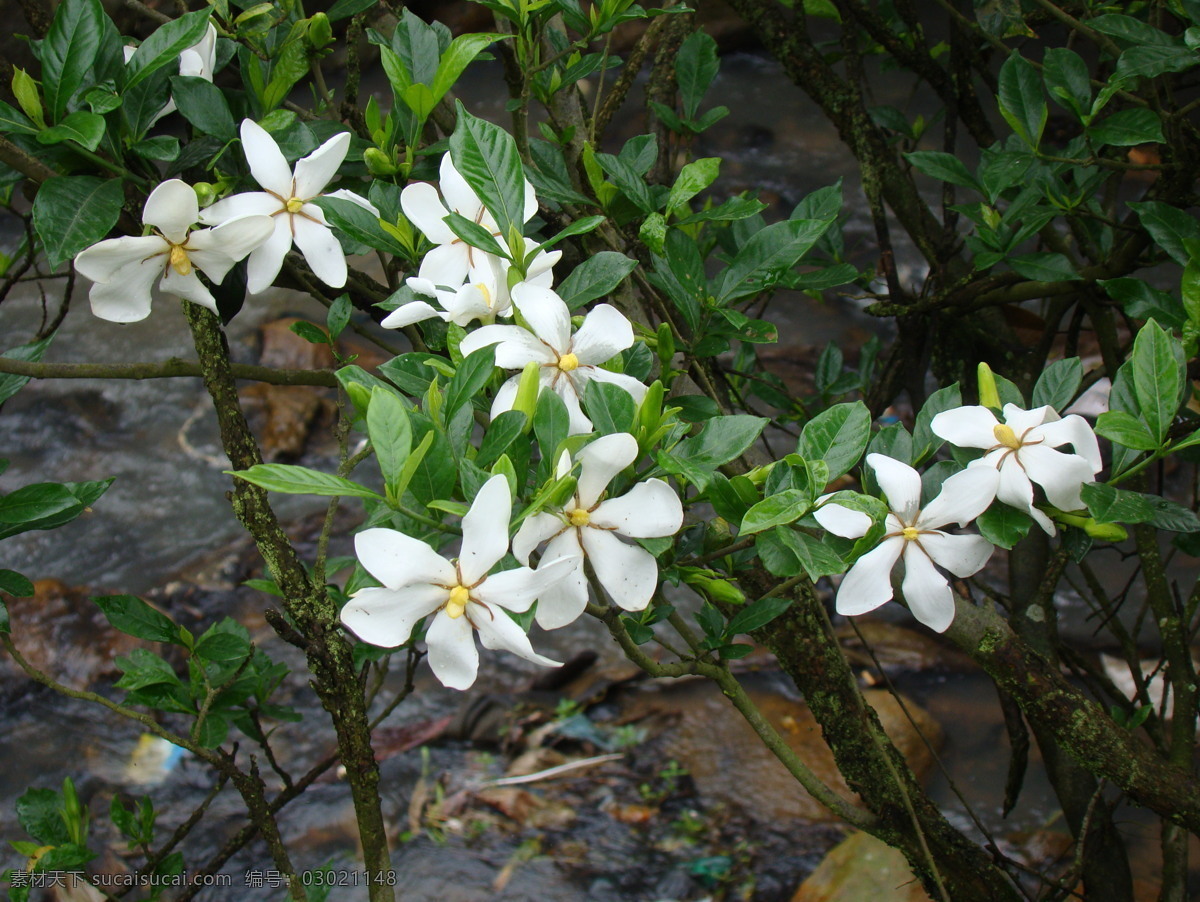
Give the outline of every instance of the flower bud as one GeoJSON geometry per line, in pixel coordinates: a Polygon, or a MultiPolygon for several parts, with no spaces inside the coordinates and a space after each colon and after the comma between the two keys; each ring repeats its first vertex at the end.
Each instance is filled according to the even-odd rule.
{"type": "Polygon", "coordinates": [[[539,361],[530,361],[525,365],[520,378],[516,397],[512,409],[522,411],[526,416],[526,421],[522,432],[527,434],[532,425],[540,387],[540,371],[541,367],[539,361]]]}
{"type": "Polygon", "coordinates": [[[1002,408],[993,372],[986,362],[979,362],[977,369],[977,375],[980,404],[985,407],[997,410],[1002,408]]]}
{"type": "Polygon", "coordinates": [[[721,604],[740,605],[745,603],[746,599],[744,594],[733,584],[727,580],[708,575],[714,571],[694,570],[690,568],[682,568],[684,582],[715,603],[721,604]]]}
{"type": "Polygon", "coordinates": [[[331,24],[325,12],[318,12],[310,17],[307,33],[308,42],[313,49],[320,50],[332,43],[333,39],[331,24]]]}
{"type": "Polygon", "coordinates": [[[207,182],[196,182],[192,187],[197,197],[197,201],[200,208],[203,209],[210,205],[216,200],[218,192],[215,186],[207,182]]]}
{"type": "Polygon", "coordinates": [[[398,172],[398,168],[389,155],[378,147],[369,147],[363,154],[363,160],[371,174],[378,177],[388,177],[394,175],[398,172]]]}

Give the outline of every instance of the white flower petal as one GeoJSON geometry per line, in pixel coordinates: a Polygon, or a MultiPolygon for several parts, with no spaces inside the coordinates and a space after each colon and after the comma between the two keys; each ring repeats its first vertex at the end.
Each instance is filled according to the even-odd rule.
{"type": "Polygon", "coordinates": [[[436,678],[446,687],[462,690],[469,688],[475,681],[478,669],[478,652],[475,646],[472,624],[466,615],[451,619],[443,610],[435,616],[429,626],[426,637],[428,648],[428,660],[436,678]]]}
{"type": "Polygon", "coordinates": [[[540,594],[570,574],[574,567],[574,560],[570,558],[558,559],[541,563],[537,569],[525,567],[501,572],[488,577],[471,593],[485,604],[504,608],[519,613],[527,611],[540,594]]]}
{"type": "Polygon", "coordinates": [[[420,278],[428,280],[437,285],[443,285],[455,289],[466,281],[470,268],[470,247],[464,243],[458,242],[449,244],[442,244],[430,250],[422,260],[418,273],[420,278]]]}
{"type": "Polygon", "coordinates": [[[906,543],[900,536],[883,540],[880,545],[860,557],[850,569],[840,584],[836,598],[836,609],[838,613],[847,616],[859,615],[873,610],[892,599],[894,594],[891,582],[891,572],[906,543]]]}
{"type": "Polygon", "coordinates": [[[357,591],[343,608],[341,614],[341,621],[362,640],[379,647],[390,648],[401,645],[409,639],[415,622],[437,610],[447,601],[448,593],[444,587],[424,584],[398,589],[370,587],[357,591]]]}
{"type": "Polygon", "coordinates": [[[267,216],[250,216],[228,221],[212,229],[202,229],[194,231],[189,235],[186,247],[190,261],[216,283],[220,284],[231,267],[269,239],[275,230],[275,221],[267,216]]]}
{"type": "Polygon", "coordinates": [[[847,538],[858,538],[866,534],[872,524],[872,518],[863,512],[852,509],[836,503],[825,503],[814,512],[814,516],[823,528],[836,535],[847,538]]]}
{"type": "Polygon", "coordinates": [[[509,550],[509,527],[511,519],[512,499],[507,479],[504,475],[495,475],[489,479],[479,491],[462,522],[463,535],[462,548],[459,560],[459,570],[464,585],[471,586],[477,583],[509,550]]]}
{"type": "Polygon", "coordinates": [[[512,409],[518,393],[520,380],[520,375],[512,377],[502,384],[495,397],[489,415],[493,420],[502,413],[512,409]]]}
{"type": "Polygon", "coordinates": [[[970,467],[951,476],[945,481],[940,492],[920,513],[915,526],[924,529],[936,529],[952,521],[964,526],[985,511],[995,499],[999,484],[999,474],[989,466],[970,467]]]}
{"type": "Polygon", "coordinates": [[[330,228],[312,221],[298,214],[291,217],[294,242],[317,278],[330,287],[340,288],[345,285],[348,273],[346,259],[340,244],[330,228]]]}
{"type": "Polygon", "coordinates": [[[434,244],[447,245],[457,240],[456,236],[444,221],[449,214],[436,189],[430,183],[418,182],[406,186],[401,193],[401,206],[406,218],[434,244]]]}
{"type": "Polygon", "coordinates": [[[275,141],[266,130],[250,119],[244,119],[241,125],[240,134],[244,153],[252,175],[256,181],[263,189],[275,193],[285,200],[291,197],[293,180],[291,168],[275,141]]]}
{"type": "Polygon", "coordinates": [[[339,189],[337,190],[323,193],[321,196],[349,201],[369,211],[378,218],[380,215],[378,208],[367,199],[352,191],[345,189],[339,189]]]}
{"type": "Polygon", "coordinates": [[[606,304],[599,304],[586,315],[583,323],[571,341],[571,350],[582,364],[602,364],[634,344],[634,334],[630,321],[613,306],[606,304]]]}
{"type": "Polygon", "coordinates": [[[522,327],[511,325],[486,325],[469,334],[460,344],[460,351],[465,357],[482,348],[492,344],[496,345],[496,365],[506,369],[522,369],[530,360],[545,364],[556,363],[557,359],[551,350],[532,333],[522,327]]]}
{"type": "Polygon", "coordinates": [[[910,542],[905,550],[905,574],[902,585],[905,600],[916,619],[937,632],[944,632],[953,620],[955,611],[952,591],[946,579],[938,572],[929,558],[914,542],[910,542]]]}
{"type": "Polygon", "coordinates": [[[174,268],[168,266],[165,271],[165,275],[160,284],[160,288],[163,292],[201,305],[215,313],[218,312],[215,300],[208,288],[204,286],[194,271],[184,275],[179,274],[174,268]]]}
{"type": "Polygon", "coordinates": [[[533,651],[529,638],[521,628],[501,610],[495,610],[490,618],[486,613],[477,616],[473,609],[472,614],[482,642],[488,649],[506,650],[528,661],[544,666],[559,667],[561,663],[543,656],[533,651]]]}
{"type": "Polygon", "coordinates": [[[867,456],[867,464],[871,467],[892,511],[896,513],[904,523],[911,523],[920,505],[921,489],[921,479],[916,470],[906,464],[885,455],[875,453],[867,456]]]}
{"type": "Polygon", "coordinates": [[[462,287],[452,295],[444,294],[442,300],[448,314],[448,320],[464,327],[474,320],[492,316],[493,312],[478,285],[468,284],[462,287]]]}
{"type": "Polygon", "coordinates": [[[1052,407],[1045,406],[1031,410],[1025,410],[1013,404],[1009,403],[1004,406],[1003,413],[1005,420],[1005,424],[1011,427],[1018,437],[1022,436],[1026,431],[1039,426],[1046,422],[1056,421],[1059,417],[1052,407]]]}
{"type": "Polygon", "coordinates": [[[252,294],[258,294],[271,286],[278,274],[285,258],[292,245],[292,235],[288,216],[275,217],[274,230],[264,243],[249,255],[247,267],[247,290],[252,294]]]}
{"type": "MultiPolygon", "coordinates": [[[[1028,510],[1032,508],[1033,498],[1033,486],[1016,456],[1010,453],[1005,459],[999,470],[1000,476],[997,492],[997,497],[1004,503],[1022,510],[1028,510]]],[[[982,465],[968,469],[986,469],[982,465]]]]}
{"type": "Polygon", "coordinates": [[[207,225],[218,225],[224,222],[246,216],[278,214],[284,208],[279,199],[265,192],[244,192],[227,197],[209,206],[199,214],[199,221],[207,225]]]}
{"type": "Polygon", "coordinates": [[[1097,439],[1095,434],[1088,422],[1080,416],[1072,414],[1054,422],[1048,422],[1037,428],[1037,432],[1047,446],[1055,448],[1068,443],[1074,447],[1076,453],[1087,461],[1092,470],[1092,475],[1099,473],[1103,466],[1097,439]]]}
{"type": "MultiPolygon", "coordinates": [[[[568,435],[586,434],[593,431],[593,425],[590,419],[583,413],[580,403],[579,396],[574,383],[570,378],[556,378],[552,384],[552,388],[562,399],[567,409],[569,417],[568,435]]],[[[544,377],[547,370],[543,370],[544,377]]]]}
{"type": "MultiPolygon", "coordinates": [[[[448,153],[442,156],[439,168],[439,187],[450,209],[473,221],[480,222],[479,214],[484,208],[480,199],[455,167],[448,153]]],[[[494,228],[494,222],[489,224],[494,228]]]]}
{"type": "Polygon", "coordinates": [[[351,142],[350,132],[342,132],[329,139],[307,156],[297,161],[294,174],[294,196],[307,200],[320,194],[322,190],[335,176],[345,157],[351,142]]]}
{"type": "Polygon", "coordinates": [[[178,179],[172,179],[159,184],[147,198],[143,213],[143,222],[156,228],[170,241],[176,244],[183,243],[191,226],[197,221],[199,213],[197,197],[192,187],[178,179]]]}
{"type": "Polygon", "coordinates": [[[562,578],[539,594],[536,621],[543,629],[549,630],[561,628],[576,620],[585,610],[589,595],[584,565],[584,553],[579,541],[579,529],[571,528],[563,531],[550,542],[543,555],[543,566],[552,561],[566,559],[574,561],[574,567],[562,578]]]}
{"type": "Polygon", "coordinates": [[[383,319],[380,324],[384,329],[396,329],[436,317],[445,318],[444,314],[426,302],[420,301],[413,301],[396,308],[383,319]]]}
{"type": "Polygon", "coordinates": [[[530,553],[540,544],[563,532],[567,528],[560,516],[543,511],[524,519],[512,541],[512,553],[521,564],[527,566],[530,553]]]}
{"type": "Polygon", "coordinates": [[[651,600],[657,587],[659,574],[657,560],[647,551],[639,546],[624,543],[609,531],[585,527],[581,532],[581,541],[597,579],[615,603],[625,610],[634,611],[643,610],[651,600]]]}
{"type": "Polygon", "coordinates": [[[1063,453],[1041,445],[1030,445],[1022,448],[1019,453],[1021,463],[1028,478],[1042,486],[1050,503],[1061,510],[1072,511],[1085,507],[1080,492],[1082,485],[1093,481],[1094,471],[1091,464],[1080,455],[1063,453]]]}
{"type": "MultiPolygon", "coordinates": [[[[124,283],[128,276],[119,274],[128,267],[131,272],[148,264],[160,271],[166,266],[170,246],[168,242],[156,235],[128,237],[103,240],[81,251],[74,259],[75,268],[80,274],[96,283],[104,283],[114,280],[124,283]]],[[[153,277],[149,276],[145,283],[148,287],[152,282],[153,277]]]]}
{"type": "Polygon", "coordinates": [[[152,285],[164,271],[162,257],[150,258],[120,269],[117,279],[104,283],[98,282],[90,289],[89,300],[93,314],[99,318],[118,323],[136,322],[146,318],[151,311],[151,293],[152,285]]]}
{"type": "Polygon", "coordinates": [[[456,572],[454,567],[425,542],[390,528],[377,527],[362,531],[354,537],[355,552],[366,571],[388,588],[397,589],[418,583],[430,583],[448,587],[456,584],[456,572]]]}
{"type": "Polygon", "coordinates": [[[582,366],[573,373],[578,377],[617,385],[631,395],[636,404],[640,404],[647,391],[647,386],[632,377],[622,373],[615,373],[597,366],[582,366]]]}
{"type": "Polygon", "coordinates": [[[513,302],[539,339],[560,355],[568,353],[571,345],[570,314],[562,299],[551,290],[525,282],[515,286],[512,292],[513,302]]]}
{"type": "Polygon", "coordinates": [[[922,547],[935,564],[948,570],[956,576],[962,578],[970,576],[979,571],[987,562],[994,550],[994,546],[981,536],[972,534],[962,535],[953,535],[938,532],[921,534],[919,541],[922,547]]]}
{"type": "Polygon", "coordinates": [[[576,495],[580,506],[585,509],[592,508],[615,476],[635,461],[638,455],[638,445],[636,439],[628,433],[617,433],[604,436],[591,443],[577,453],[575,459],[581,466],[576,495]]]}
{"type": "Polygon", "coordinates": [[[930,428],[937,436],[959,447],[970,448],[989,448],[995,445],[997,441],[993,429],[999,422],[988,408],[980,406],[964,406],[942,412],[934,416],[930,423],[930,428]]]}
{"type": "Polygon", "coordinates": [[[530,221],[536,214],[538,210],[538,203],[534,188],[528,180],[525,180],[525,192],[523,218],[524,223],[530,221]]]}
{"type": "Polygon", "coordinates": [[[673,535],[682,527],[683,511],[679,497],[667,483],[653,477],[635,485],[622,497],[606,499],[591,513],[591,525],[603,529],[611,529],[623,535],[634,538],[653,538],[673,535]]]}

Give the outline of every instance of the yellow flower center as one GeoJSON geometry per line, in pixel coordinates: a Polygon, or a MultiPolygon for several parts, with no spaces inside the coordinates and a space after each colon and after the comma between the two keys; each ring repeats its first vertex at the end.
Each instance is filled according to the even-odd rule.
{"type": "Polygon", "coordinates": [[[560,371],[567,372],[573,371],[580,365],[577,356],[572,353],[567,353],[560,357],[557,365],[560,371]]]}
{"type": "Polygon", "coordinates": [[[285,208],[289,214],[293,214],[298,213],[306,202],[304,199],[292,196],[285,203],[285,208]]]}
{"type": "Polygon", "coordinates": [[[902,535],[905,541],[916,541],[919,537],[919,530],[911,525],[902,529],[902,535]]]}
{"type": "Polygon", "coordinates": [[[190,275],[194,270],[184,246],[173,244],[172,243],[169,256],[169,264],[179,275],[184,276],[190,275]]]}
{"type": "Polygon", "coordinates": [[[447,615],[452,619],[456,619],[460,617],[464,614],[469,598],[469,592],[467,588],[461,585],[457,585],[450,590],[449,599],[444,608],[447,615]]]}
{"type": "Polygon", "coordinates": [[[1022,444],[1011,427],[1005,424],[998,424],[993,429],[993,433],[998,442],[1004,446],[1014,450],[1021,448],[1022,444]]]}
{"type": "Polygon", "coordinates": [[[475,287],[479,290],[483,297],[485,305],[490,309],[493,307],[493,299],[489,289],[484,283],[480,282],[481,283],[476,283],[475,287]]]}
{"type": "Polygon", "coordinates": [[[586,510],[581,508],[577,508],[569,512],[569,519],[572,526],[579,527],[587,526],[590,521],[590,513],[586,510]]]}

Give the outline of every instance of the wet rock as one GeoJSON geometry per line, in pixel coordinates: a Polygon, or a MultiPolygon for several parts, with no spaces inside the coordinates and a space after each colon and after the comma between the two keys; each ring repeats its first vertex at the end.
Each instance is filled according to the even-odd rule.
{"type": "Polygon", "coordinates": [[[881,898],[893,902],[929,902],[930,898],[913,875],[902,853],[865,833],[855,832],[832,850],[794,895],[792,902],[878,902],[881,898]]]}
{"type": "MultiPolygon", "coordinates": [[[[85,688],[118,675],[113,663],[114,657],[151,644],[112,629],[99,608],[90,601],[90,591],[81,587],[70,587],[54,578],[34,582],[35,594],[27,599],[4,596],[10,615],[13,643],[30,665],[71,687],[85,688]]],[[[7,693],[27,686],[27,676],[6,654],[0,658],[0,691],[7,693]]]]}
{"type": "Polygon", "coordinates": [[[915,673],[933,670],[948,672],[963,672],[974,669],[975,665],[967,655],[927,634],[884,621],[861,617],[841,625],[835,633],[855,667],[875,669],[877,661],[885,674],[915,673]]]}
{"type": "MultiPolygon", "coordinates": [[[[698,795],[709,803],[720,802],[746,811],[755,818],[771,820],[794,819],[813,821],[832,820],[830,813],[806,793],[713,684],[695,680],[688,683],[660,686],[640,696],[631,703],[642,708],[662,732],[662,754],[677,760],[695,784],[698,795]]],[[[821,729],[807,706],[753,681],[746,686],[756,705],[821,780],[844,796],[852,795],[841,776],[822,737],[821,729]]],[[[927,773],[933,764],[930,751],[894,696],[883,690],[865,690],[864,695],[877,712],[883,726],[919,777],[927,773]]],[[[941,742],[941,729],[931,716],[907,698],[903,703],[922,733],[935,748],[941,742]]]]}

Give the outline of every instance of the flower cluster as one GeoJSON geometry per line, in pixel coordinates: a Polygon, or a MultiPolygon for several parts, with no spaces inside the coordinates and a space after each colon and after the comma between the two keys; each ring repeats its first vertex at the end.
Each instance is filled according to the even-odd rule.
{"type": "MultiPolygon", "coordinates": [[[[1025,512],[1049,535],[1056,531],[1050,518],[1034,504],[1034,484],[1042,486],[1051,505],[1062,511],[1082,509],[1081,488],[1102,469],[1097,438],[1088,423],[1076,414],[1062,418],[1049,406],[1027,411],[1007,403],[1001,423],[986,406],[965,406],[942,412],[931,420],[931,431],[961,448],[983,449],[984,454],[944,482],[941,492],[922,509],[920,475],[912,467],[879,453],[866,457],[889,506],[880,543],[857,559],[839,586],[835,607],[841,615],[868,613],[893,598],[891,571],[902,558],[904,565],[902,592],[915,618],[937,632],[944,631],[952,622],[955,608],[949,581],[937,571],[939,567],[960,578],[973,575],[986,564],[995,547],[980,535],[951,535],[941,529],[954,521],[962,528],[980,516],[996,500],[1025,512]],[[1065,444],[1073,445],[1075,454],[1054,450],[1065,444]]],[[[819,507],[814,516],[830,532],[850,539],[865,536],[873,523],[867,515],[831,501],[819,507]]]]}
{"type": "Polygon", "coordinates": [[[241,127],[242,145],[251,173],[264,191],[231,195],[200,212],[195,191],[179,179],[162,183],[149,195],[142,219],[154,234],[104,240],[82,251],[74,258],[77,271],[94,282],[89,296],[95,316],[122,324],[143,319],[151,312],[151,289],[161,274],[160,290],[216,310],[214,297],[193,272],[196,267],[218,285],[235,263],[247,257],[247,288],[252,294],[264,291],[273,283],[294,242],[317,277],[333,288],[343,287],[347,277],[346,258],[321,209],[310,202],[318,196],[340,197],[379,214],[369,202],[350,191],[323,192],[345,158],[350,142],[350,133],[340,133],[290,168],[274,139],[252,120],[244,120],[241,127]],[[197,221],[214,228],[193,229],[197,221]]]}

